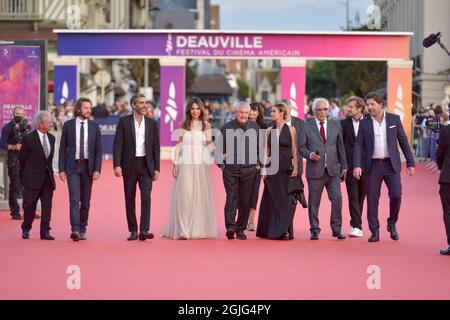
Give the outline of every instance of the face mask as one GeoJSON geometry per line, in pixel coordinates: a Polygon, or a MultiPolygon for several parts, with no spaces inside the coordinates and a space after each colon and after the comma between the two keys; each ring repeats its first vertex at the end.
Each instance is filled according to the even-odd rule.
{"type": "Polygon", "coordinates": [[[18,124],[19,123],[22,121],[23,117],[19,116],[14,116],[14,122],[18,124]]]}

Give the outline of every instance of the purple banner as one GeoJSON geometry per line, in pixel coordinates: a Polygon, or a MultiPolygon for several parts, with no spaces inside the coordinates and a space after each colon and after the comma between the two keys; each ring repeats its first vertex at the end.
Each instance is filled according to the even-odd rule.
{"type": "Polygon", "coordinates": [[[107,155],[112,156],[113,152],[113,146],[114,138],[116,131],[117,124],[119,120],[119,116],[112,116],[104,118],[98,118],[94,120],[99,126],[101,131],[102,149],[103,155],[107,155]]]}
{"type": "Polygon", "coordinates": [[[160,82],[160,105],[161,109],[160,128],[161,137],[160,138],[161,146],[176,146],[176,138],[173,142],[172,133],[179,128],[180,124],[184,117],[185,80],[185,66],[161,66],[160,82]]]}
{"type": "Polygon", "coordinates": [[[0,45],[0,129],[13,118],[13,109],[17,106],[21,106],[25,109],[26,117],[29,121],[33,119],[35,114],[39,111],[40,103],[40,90],[41,80],[40,67],[41,63],[40,58],[40,46],[0,45]]]}
{"type": "Polygon", "coordinates": [[[81,31],[58,32],[58,54],[74,56],[102,56],[109,57],[120,56],[124,57],[133,56],[160,57],[174,56],[181,57],[240,57],[283,58],[296,57],[319,58],[345,58],[388,59],[398,58],[409,59],[409,35],[401,34],[382,34],[370,32],[332,34],[254,33],[227,33],[222,31],[214,33],[152,32],[115,32],[109,31],[101,32],[81,31]]]}
{"type": "Polygon", "coordinates": [[[74,101],[77,99],[78,79],[78,66],[55,65],[54,70],[54,100],[56,105],[62,105],[66,101],[74,101]]]}

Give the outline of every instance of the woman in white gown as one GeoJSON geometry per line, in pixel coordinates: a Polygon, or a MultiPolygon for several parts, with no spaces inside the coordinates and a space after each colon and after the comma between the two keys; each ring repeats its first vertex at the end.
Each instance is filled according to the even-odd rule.
{"type": "Polygon", "coordinates": [[[216,224],[216,219],[213,202],[210,172],[210,166],[212,162],[212,155],[213,147],[211,125],[204,120],[205,110],[202,101],[196,97],[187,101],[185,118],[179,131],[179,141],[175,149],[173,175],[175,179],[174,183],[168,220],[163,236],[175,239],[198,239],[213,238],[217,237],[216,224]]]}

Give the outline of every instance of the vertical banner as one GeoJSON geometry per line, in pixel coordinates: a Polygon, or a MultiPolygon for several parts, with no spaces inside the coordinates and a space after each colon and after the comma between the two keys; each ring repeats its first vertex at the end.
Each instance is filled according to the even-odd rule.
{"type": "Polygon", "coordinates": [[[112,158],[113,154],[113,144],[117,126],[119,120],[119,116],[110,116],[108,117],[95,119],[95,122],[99,125],[101,133],[102,149],[103,155],[109,157],[107,158],[112,158]]]}
{"type": "Polygon", "coordinates": [[[388,62],[388,100],[387,104],[389,112],[399,115],[402,121],[404,129],[408,138],[410,146],[412,138],[411,134],[412,124],[412,72],[413,62],[409,60],[392,60],[388,62]]]}
{"type": "Polygon", "coordinates": [[[39,110],[41,102],[41,89],[45,90],[48,88],[42,88],[41,73],[46,71],[41,69],[42,65],[41,60],[41,53],[42,47],[38,46],[13,45],[0,45],[0,129],[13,118],[13,111],[15,107],[20,106],[24,108],[27,120],[31,121],[39,110]]]}
{"type": "Polygon", "coordinates": [[[184,117],[185,85],[185,59],[168,59],[160,59],[161,68],[160,73],[160,107],[161,111],[160,124],[160,138],[162,147],[171,147],[176,145],[176,138],[175,141],[171,138],[174,131],[179,128],[180,124],[184,117]]]}
{"type": "Polygon", "coordinates": [[[55,65],[54,70],[54,103],[57,105],[62,105],[65,101],[69,101],[71,100],[75,101],[78,97],[78,88],[79,84],[78,77],[78,67],[75,65],[55,65]]]}
{"type": "Polygon", "coordinates": [[[302,59],[286,59],[281,61],[281,94],[283,99],[290,99],[294,107],[293,108],[291,114],[302,119],[305,119],[304,111],[305,107],[304,105],[306,86],[306,73],[305,69],[306,65],[306,60],[302,59]]]}

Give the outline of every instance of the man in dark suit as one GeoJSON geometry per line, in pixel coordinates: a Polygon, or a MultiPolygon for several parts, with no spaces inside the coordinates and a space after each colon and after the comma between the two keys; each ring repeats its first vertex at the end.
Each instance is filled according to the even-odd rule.
{"type": "Polygon", "coordinates": [[[331,202],[331,217],[330,221],[333,237],[343,241],[346,237],[341,233],[342,221],[342,196],[340,186],[340,180],[345,178],[347,171],[347,166],[341,128],[340,124],[336,121],[332,120],[328,120],[329,102],[323,98],[318,98],[314,100],[312,107],[315,117],[305,123],[305,144],[302,151],[303,157],[307,159],[306,172],[306,176],[308,181],[309,191],[308,211],[310,224],[311,240],[318,240],[321,230],[319,224],[319,210],[323,188],[327,189],[328,197],[331,202]]]}
{"type": "MultiPolygon", "coordinates": [[[[341,121],[342,131],[348,169],[351,173],[353,170],[353,157],[354,145],[359,128],[359,125],[364,116],[366,107],[363,98],[352,96],[346,102],[348,109],[348,113],[349,117],[341,121]]],[[[365,193],[364,179],[356,180],[352,174],[348,174],[346,177],[346,183],[350,215],[351,219],[350,223],[351,227],[349,233],[350,237],[363,237],[362,226],[362,215],[365,193]]]]}
{"type": "MultiPolygon", "coordinates": [[[[18,159],[18,155],[22,145],[23,138],[28,132],[28,128],[22,125],[25,115],[25,110],[19,106],[13,109],[13,119],[2,128],[0,143],[0,148],[7,150],[7,160],[9,183],[9,201],[10,213],[13,220],[23,220],[23,219],[20,213],[20,207],[18,202],[18,198],[21,194],[20,178],[19,177],[20,168],[18,159]]],[[[41,217],[37,215],[36,218],[41,217]]]]}
{"type": "Polygon", "coordinates": [[[141,196],[141,211],[139,240],[143,241],[154,238],[154,234],[149,232],[150,226],[150,215],[152,182],[158,179],[160,172],[160,148],[159,129],[156,121],[145,116],[147,109],[146,99],[144,95],[141,94],[132,96],[130,103],[133,109],[133,115],[120,118],[114,139],[113,154],[114,170],[116,177],[123,177],[126,207],[128,227],[130,234],[127,240],[138,240],[138,226],[136,218],[135,206],[136,184],[139,184],[141,196]]]}
{"type": "Polygon", "coordinates": [[[378,93],[370,93],[364,98],[370,114],[368,118],[361,120],[356,141],[354,147],[354,176],[358,180],[364,175],[365,183],[367,192],[368,216],[369,227],[372,234],[368,242],[375,242],[379,241],[379,232],[378,207],[382,183],[384,181],[389,191],[390,205],[390,215],[387,222],[388,224],[387,228],[391,238],[395,241],[399,239],[399,235],[396,226],[398,220],[401,204],[402,193],[401,176],[401,165],[400,154],[398,150],[397,143],[399,143],[405,157],[407,165],[407,171],[410,177],[415,173],[415,167],[414,158],[409,145],[400,117],[397,115],[386,112],[383,108],[384,100],[378,93]]]}
{"type": "Polygon", "coordinates": [[[440,193],[441,201],[443,209],[443,217],[447,236],[447,240],[449,247],[440,251],[441,255],[450,255],[450,125],[441,128],[438,146],[436,153],[436,162],[441,172],[439,180],[440,188],[440,193]]]}
{"type": "Polygon", "coordinates": [[[257,173],[260,163],[258,159],[259,151],[259,140],[258,136],[260,127],[253,121],[248,120],[250,109],[250,105],[246,102],[238,102],[234,107],[236,115],[236,119],[225,124],[221,129],[221,136],[215,141],[218,152],[216,152],[216,161],[223,173],[223,180],[226,193],[226,201],[224,210],[226,231],[226,235],[229,240],[236,238],[240,240],[247,240],[244,230],[246,229],[251,207],[252,195],[257,173]],[[238,210],[238,215],[236,220],[236,213],[238,210]]]}
{"type": "Polygon", "coordinates": [[[55,138],[52,134],[48,133],[52,127],[52,122],[51,115],[46,111],[41,111],[36,114],[35,123],[36,130],[32,132],[23,139],[22,147],[19,154],[20,170],[20,175],[24,188],[23,197],[24,219],[22,226],[22,239],[30,239],[30,233],[35,216],[36,206],[39,199],[41,200],[42,213],[40,229],[40,236],[42,240],[54,240],[55,238],[50,235],[50,227],[52,204],[53,193],[55,189],[55,183],[52,162],[55,149],[55,138]]]}
{"type": "Polygon", "coordinates": [[[91,194],[93,182],[99,179],[101,171],[102,157],[101,134],[98,124],[93,121],[89,120],[92,108],[92,104],[90,100],[86,98],[79,98],[76,103],[74,111],[76,118],[65,122],[63,127],[59,152],[59,171],[60,179],[64,182],[68,181],[70,205],[71,238],[73,241],[86,240],[86,229],[88,222],[91,194]]]}

